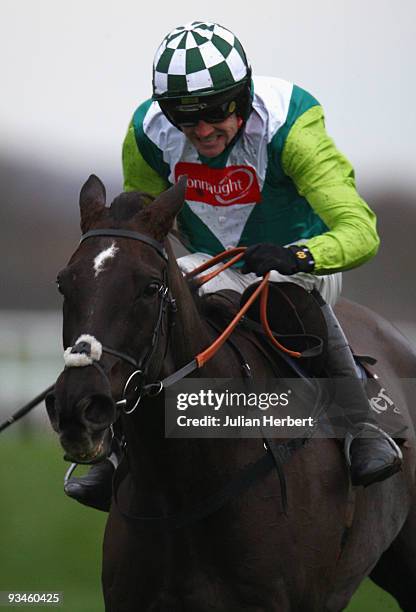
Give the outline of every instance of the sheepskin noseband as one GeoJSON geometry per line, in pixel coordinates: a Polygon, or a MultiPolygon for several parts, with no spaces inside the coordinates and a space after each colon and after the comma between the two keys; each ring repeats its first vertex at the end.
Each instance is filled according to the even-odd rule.
{"type": "Polygon", "coordinates": [[[77,340],[73,347],[68,347],[64,352],[64,360],[66,367],[84,367],[93,364],[94,361],[100,361],[102,354],[102,344],[93,336],[86,334],[82,334],[77,340]]]}

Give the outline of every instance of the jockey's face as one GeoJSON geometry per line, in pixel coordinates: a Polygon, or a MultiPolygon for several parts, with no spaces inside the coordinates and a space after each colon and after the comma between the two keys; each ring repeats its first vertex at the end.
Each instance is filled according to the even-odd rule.
{"type": "Polygon", "coordinates": [[[236,135],[242,124],[243,120],[234,113],[219,123],[208,123],[200,119],[196,126],[180,128],[188,139],[195,147],[200,154],[206,157],[215,157],[221,154],[236,135]]]}

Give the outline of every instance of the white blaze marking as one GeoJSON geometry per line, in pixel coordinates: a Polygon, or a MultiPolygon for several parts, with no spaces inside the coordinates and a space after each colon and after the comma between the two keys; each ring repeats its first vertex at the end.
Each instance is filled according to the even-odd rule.
{"type": "Polygon", "coordinates": [[[104,264],[106,260],[114,257],[116,253],[119,249],[115,245],[114,241],[111,246],[101,252],[95,257],[94,262],[95,277],[97,277],[99,273],[103,271],[104,264]]]}

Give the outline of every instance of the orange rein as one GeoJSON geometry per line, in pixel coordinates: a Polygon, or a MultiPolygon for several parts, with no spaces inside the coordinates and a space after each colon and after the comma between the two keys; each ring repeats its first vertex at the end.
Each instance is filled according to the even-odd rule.
{"type": "MultiPolygon", "coordinates": [[[[270,273],[268,272],[263,278],[260,284],[219,337],[206,349],[200,353],[195,358],[200,369],[209,359],[211,359],[228,338],[257,297],[261,295],[260,308],[260,312],[261,322],[264,330],[271,342],[280,350],[288,354],[292,357],[299,358],[302,356],[300,352],[290,350],[279,343],[274,336],[267,319],[267,303],[269,290],[268,283],[270,273]]],[[[216,270],[212,271],[205,275],[192,281],[195,287],[199,287],[242,259],[246,248],[244,247],[236,247],[223,252],[186,274],[186,278],[189,280],[227,258],[231,257],[231,259],[216,270]]]]}

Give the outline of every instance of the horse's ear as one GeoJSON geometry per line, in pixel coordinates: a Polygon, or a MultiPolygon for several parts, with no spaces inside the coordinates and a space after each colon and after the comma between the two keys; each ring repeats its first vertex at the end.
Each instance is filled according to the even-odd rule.
{"type": "Polygon", "coordinates": [[[187,180],[187,176],[182,176],[176,184],[159,195],[147,209],[152,221],[159,232],[160,231],[165,237],[172,228],[176,216],[182,207],[185,199],[187,180]]]}
{"type": "Polygon", "coordinates": [[[105,187],[99,178],[95,175],[90,175],[90,176],[83,186],[80,193],[81,230],[84,234],[101,215],[105,208],[106,194],[105,187]]]}

